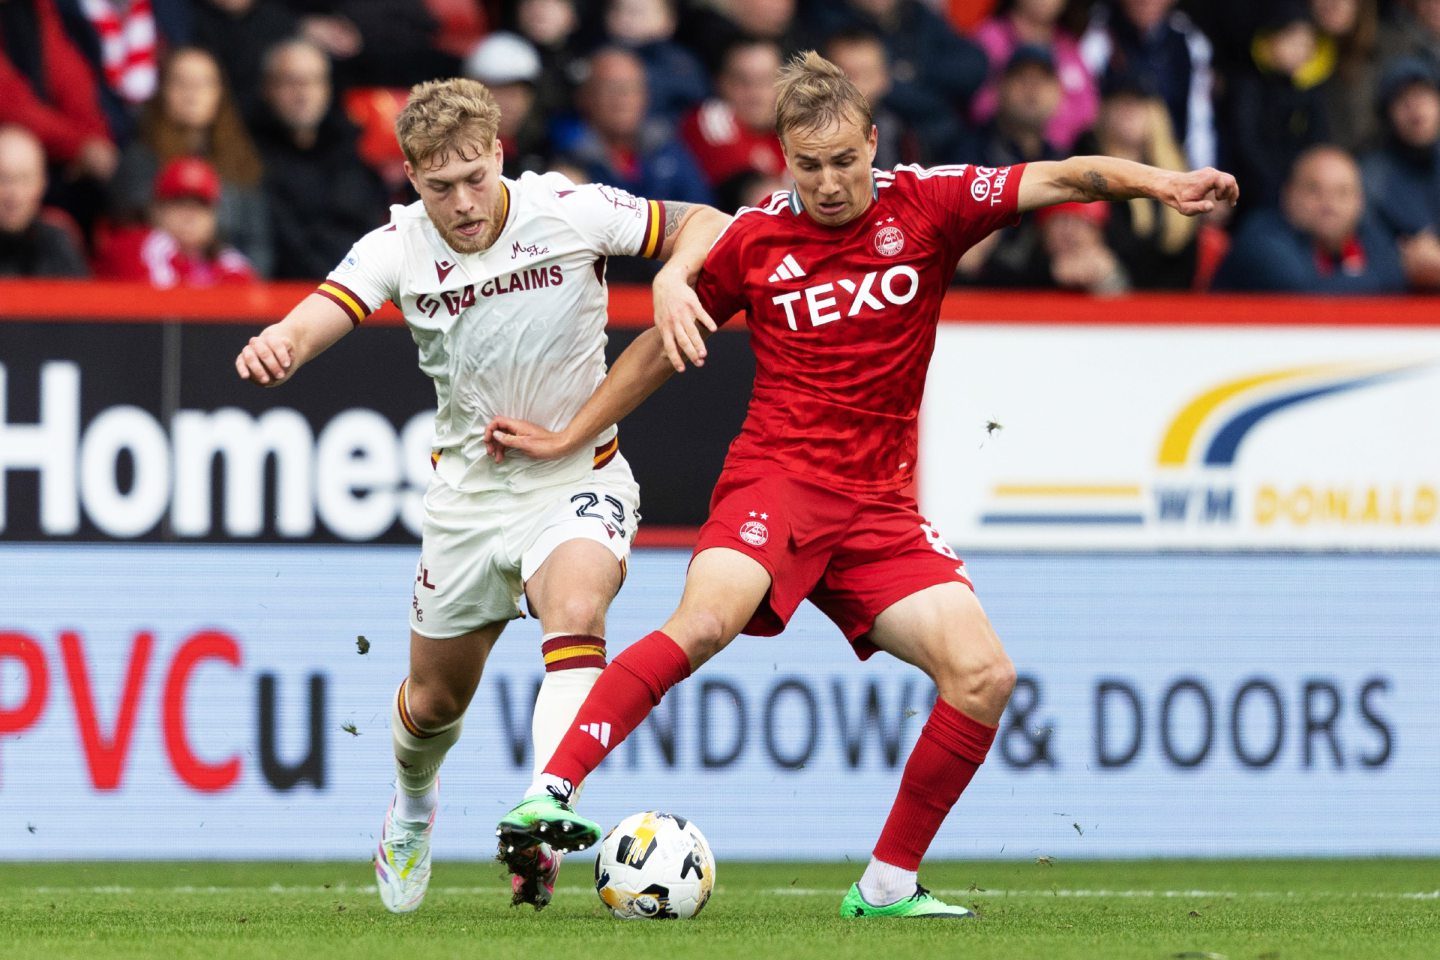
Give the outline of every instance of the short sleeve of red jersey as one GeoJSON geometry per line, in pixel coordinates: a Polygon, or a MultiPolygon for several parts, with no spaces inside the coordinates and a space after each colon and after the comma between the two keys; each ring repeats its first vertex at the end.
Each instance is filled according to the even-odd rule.
{"type": "Polygon", "coordinates": [[[543,188],[554,189],[560,212],[599,254],[610,256],[639,256],[657,258],[663,248],[665,209],[663,201],[645,199],[618,188],[602,184],[575,185],[556,174],[546,174],[541,180],[543,188]]]}
{"type": "Polygon", "coordinates": [[[1019,220],[1018,203],[1019,184],[1025,168],[1024,163],[999,168],[973,165],[941,166],[918,170],[917,174],[924,190],[936,200],[949,235],[962,249],[967,249],[995,230],[1012,225],[1019,220]]]}
{"type": "Polygon", "coordinates": [[[741,236],[744,230],[741,219],[737,219],[731,223],[715,242],[707,255],[696,285],[697,297],[716,324],[723,324],[746,306],[744,295],[744,272],[740,262],[741,236]]]}
{"type": "Polygon", "coordinates": [[[344,310],[354,325],[358,325],[384,302],[394,299],[398,295],[399,279],[404,260],[401,240],[395,224],[373,230],[359,240],[316,290],[317,294],[330,300],[344,310]]]}

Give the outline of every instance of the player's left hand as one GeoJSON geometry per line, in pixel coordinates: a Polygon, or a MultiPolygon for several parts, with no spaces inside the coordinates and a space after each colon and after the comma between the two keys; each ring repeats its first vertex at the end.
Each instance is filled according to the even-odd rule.
{"type": "Polygon", "coordinates": [[[557,459],[573,452],[573,446],[563,434],[554,432],[524,420],[497,415],[487,423],[484,433],[484,442],[489,456],[497,463],[503,462],[507,451],[513,450],[539,460],[557,459]]]}
{"type": "Polygon", "coordinates": [[[1239,192],[1237,181],[1232,175],[1211,167],[1207,167],[1192,171],[1173,174],[1167,189],[1161,193],[1160,200],[1188,217],[1211,212],[1222,203],[1234,207],[1238,200],[1239,192]]]}
{"type": "Polygon", "coordinates": [[[700,327],[702,326],[712,334],[718,327],[700,302],[693,288],[682,279],[677,278],[662,270],[654,281],[653,292],[655,325],[659,329],[665,353],[676,372],[684,372],[686,358],[697,367],[703,366],[707,353],[700,327]]]}

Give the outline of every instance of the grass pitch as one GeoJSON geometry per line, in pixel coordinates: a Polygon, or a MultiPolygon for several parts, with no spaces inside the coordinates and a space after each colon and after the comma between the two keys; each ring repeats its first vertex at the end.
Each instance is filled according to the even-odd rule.
{"type": "Polygon", "coordinates": [[[497,864],[438,862],[429,897],[421,912],[400,918],[385,913],[372,889],[370,868],[364,863],[65,863],[11,864],[0,879],[0,958],[117,958],[339,958],[352,959],[531,958],[721,958],[809,960],[963,957],[969,960],[1218,960],[1434,960],[1440,956],[1440,860],[1365,860],[938,863],[927,865],[922,879],[938,893],[980,911],[980,922],[843,922],[836,915],[842,893],[859,872],[861,864],[720,863],[716,893],[700,918],[689,922],[620,922],[608,919],[588,885],[588,858],[578,857],[564,871],[554,905],[542,913],[508,907],[509,891],[497,864]]]}

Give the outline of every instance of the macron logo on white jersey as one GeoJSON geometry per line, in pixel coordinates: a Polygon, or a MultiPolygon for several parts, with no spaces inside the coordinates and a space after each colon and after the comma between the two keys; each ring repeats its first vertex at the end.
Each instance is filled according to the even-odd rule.
{"type": "Polygon", "coordinates": [[[806,276],[806,272],[791,255],[787,253],[776,270],[768,279],[773,283],[783,280],[789,280],[806,276]]]}
{"type": "Polygon", "coordinates": [[[612,729],[611,724],[607,722],[603,723],[597,721],[596,723],[580,724],[579,729],[597,739],[603,746],[608,748],[612,729]]]}

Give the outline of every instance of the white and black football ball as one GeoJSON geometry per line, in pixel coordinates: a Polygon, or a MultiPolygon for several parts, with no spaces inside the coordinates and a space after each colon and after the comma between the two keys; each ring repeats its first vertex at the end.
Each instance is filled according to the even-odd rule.
{"type": "Polygon", "coordinates": [[[716,867],[712,852],[700,829],[684,818],[666,813],[647,811],[627,817],[606,835],[600,846],[595,865],[596,891],[611,915],[620,919],[688,919],[698,915],[713,891],[716,867]]]}

